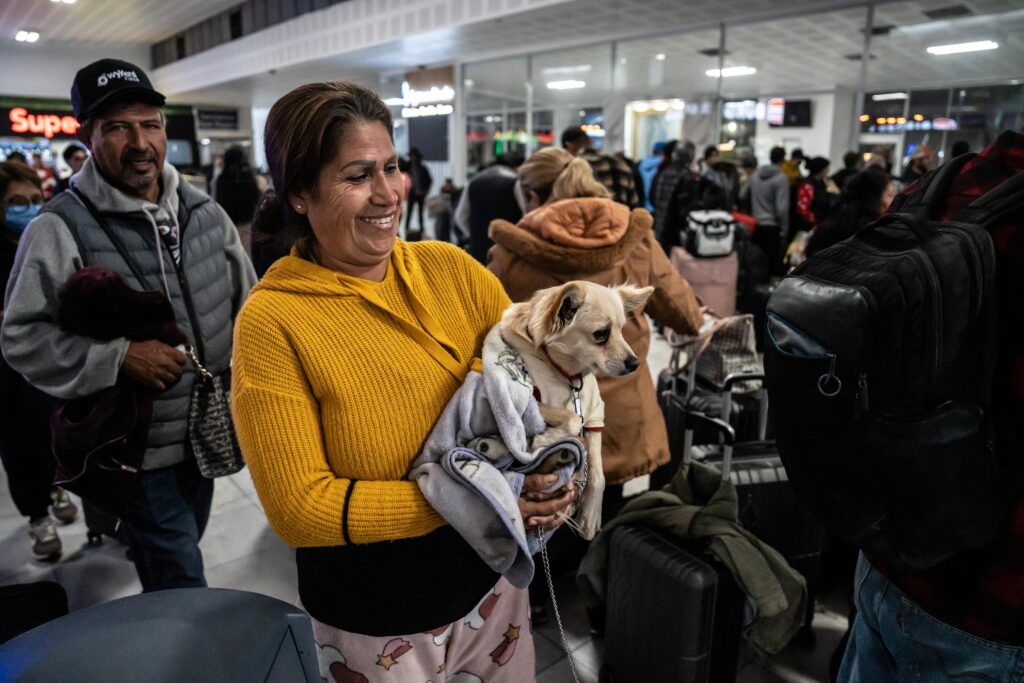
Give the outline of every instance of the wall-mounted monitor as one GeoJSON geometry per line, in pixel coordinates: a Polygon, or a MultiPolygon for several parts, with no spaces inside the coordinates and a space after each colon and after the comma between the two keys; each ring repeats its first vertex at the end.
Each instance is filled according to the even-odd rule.
{"type": "Polygon", "coordinates": [[[776,111],[781,107],[781,116],[768,116],[767,119],[770,127],[812,127],[812,100],[783,100],[779,98],[770,101],[769,108],[775,105],[776,111]]]}

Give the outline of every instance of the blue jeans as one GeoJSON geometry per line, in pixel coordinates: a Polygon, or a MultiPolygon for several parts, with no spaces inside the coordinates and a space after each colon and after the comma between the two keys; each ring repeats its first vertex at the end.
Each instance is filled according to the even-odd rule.
{"type": "Polygon", "coordinates": [[[190,459],[178,465],[140,472],[137,492],[123,526],[144,592],[175,588],[206,586],[202,557],[198,544],[208,522],[212,502],[213,480],[202,477],[194,460],[190,459]]]}
{"type": "Polygon", "coordinates": [[[962,682],[1017,683],[1024,681],[1024,649],[980,638],[955,628],[928,614],[873,567],[861,553],[858,560],[855,582],[855,597],[858,611],[838,676],[839,683],[907,683],[912,681],[944,683],[950,681],[962,682]]]}

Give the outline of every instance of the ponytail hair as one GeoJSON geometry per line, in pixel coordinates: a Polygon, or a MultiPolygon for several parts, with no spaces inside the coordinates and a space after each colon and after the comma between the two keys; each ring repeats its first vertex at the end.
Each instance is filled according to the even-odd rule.
{"type": "Polygon", "coordinates": [[[575,157],[565,149],[550,147],[538,151],[520,167],[518,174],[523,192],[533,191],[538,195],[542,204],[563,199],[586,197],[610,198],[610,193],[602,184],[595,179],[590,164],[583,158],[575,157]]]}
{"type": "Polygon", "coordinates": [[[297,241],[302,245],[312,239],[312,229],[306,216],[296,212],[288,200],[291,195],[306,193],[316,199],[319,177],[322,169],[334,160],[354,124],[362,121],[380,123],[391,137],[393,133],[390,110],[373,91],[361,85],[349,82],[323,82],[299,86],[278,100],[269,112],[264,131],[265,154],[275,190],[267,193],[260,202],[253,219],[253,234],[255,239],[275,242],[289,247],[297,241]]]}

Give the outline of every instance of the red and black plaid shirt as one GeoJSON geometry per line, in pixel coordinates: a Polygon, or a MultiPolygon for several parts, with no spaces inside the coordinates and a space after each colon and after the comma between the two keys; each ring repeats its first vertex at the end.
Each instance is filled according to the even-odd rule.
{"type": "MultiPolygon", "coordinates": [[[[986,639],[1024,646],[1024,498],[1023,494],[1014,505],[1005,538],[986,550],[966,553],[931,569],[917,572],[904,572],[875,561],[875,566],[907,595],[936,617],[953,626],[986,639]]],[[[1024,432],[1024,215],[1015,215],[991,230],[997,258],[1000,343],[998,366],[1005,382],[996,381],[997,393],[992,400],[1010,406],[1008,413],[1017,430],[1017,444],[1021,445],[1024,432]]],[[[964,166],[952,183],[942,219],[947,219],[960,209],[1014,175],[1024,171],[1024,135],[1005,130],[997,140],[964,166]]],[[[905,193],[914,191],[912,185],[905,193]]]]}

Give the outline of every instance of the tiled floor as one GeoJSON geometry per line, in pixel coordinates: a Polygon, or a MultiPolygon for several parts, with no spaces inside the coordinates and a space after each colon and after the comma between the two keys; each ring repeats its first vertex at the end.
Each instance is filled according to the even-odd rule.
{"type": "MultiPolygon", "coordinates": [[[[293,551],[282,543],[269,528],[246,470],[233,476],[217,480],[210,524],[201,544],[209,585],[259,592],[291,602],[297,597],[293,551]]],[[[141,591],[132,563],[125,558],[125,548],[108,538],[99,548],[86,548],[86,528],[82,519],[59,529],[65,552],[57,562],[43,562],[32,558],[26,523],[18,514],[8,494],[5,473],[0,470],[0,585],[48,579],[58,581],[66,588],[72,610],[141,591]]],[[[741,670],[738,681],[756,683],[774,681],[801,682],[828,681],[827,662],[847,623],[842,615],[820,608],[813,623],[818,645],[809,651],[794,644],[769,661],[747,663],[741,670]]],[[[555,584],[568,643],[581,682],[596,683],[602,660],[603,642],[592,636],[579,593],[570,577],[560,577],[555,584]]],[[[535,630],[537,683],[565,683],[573,680],[554,619],[535,630]]],[[[653,340],[650,362],[654,375],[667,364],[669,350],[661,338],[653,340]]]]}

